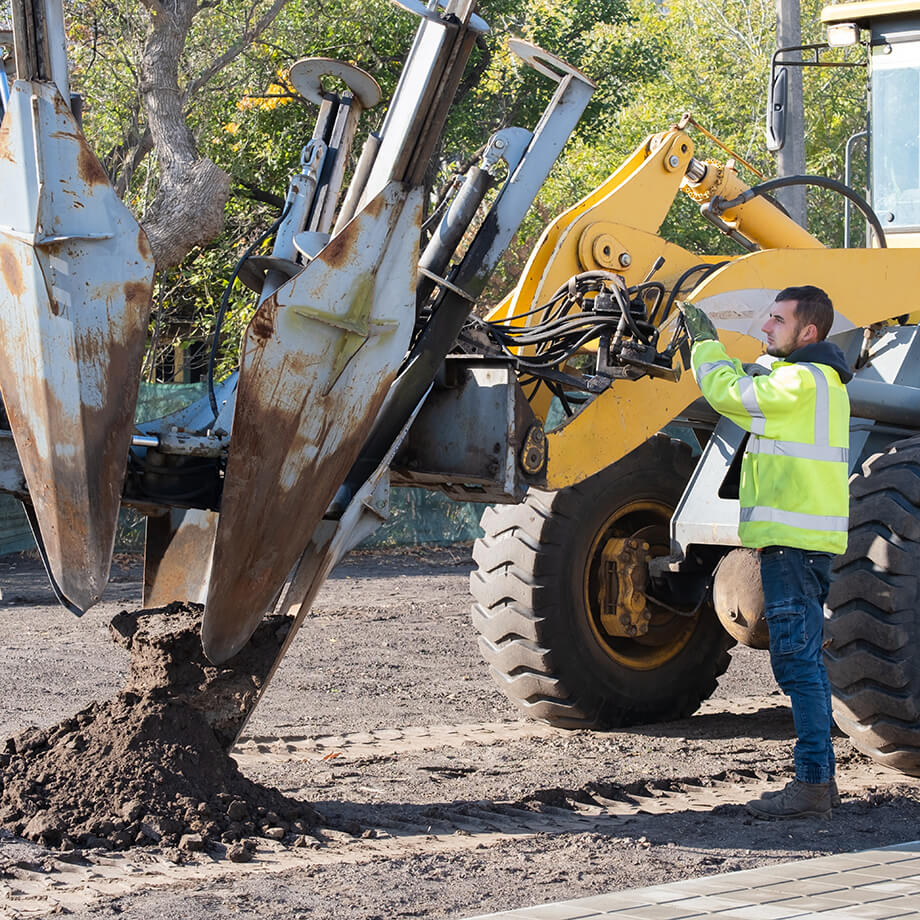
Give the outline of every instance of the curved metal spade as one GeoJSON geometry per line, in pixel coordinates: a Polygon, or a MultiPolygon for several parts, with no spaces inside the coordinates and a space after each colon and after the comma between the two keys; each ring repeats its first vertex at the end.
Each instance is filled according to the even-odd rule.
{"type": "Polygon", "coordinates": [[[347,470],[355,460],[408,347],[413,326],[422,190],[391,181],[305,268],[259,307],[245,335],[234,421],[202,632],[204,653],[216,664],[228,660],[244,645],[275,598],[280,586],[305,549],[347,470]]]}
{"type": "Polygon", "coordinates": [[[0,387],[29,492],[43,557],[62,602],[79,614],[98,601],[107,581],[130,441],[151,298],[154,263],[143,231],[114,192],[101,165],[88,147],[67,104],[52,83],[17,81],[0,130],[0,187],[5,195],[0,230],[0,387]]]}

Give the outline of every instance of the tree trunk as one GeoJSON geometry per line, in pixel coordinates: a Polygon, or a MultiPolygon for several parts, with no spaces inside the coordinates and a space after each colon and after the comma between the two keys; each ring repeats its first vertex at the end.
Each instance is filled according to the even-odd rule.
{"type": "Polygon", "coordinates": [[[221,231],[224,224],[224,210],[229,196],[230,182],[229,175],[208,159],[200,156],[186,120],[184,93],[179,89],[178,75],[179,63],[197,7],[196,0],[173,0],[168,9],[154,0],[144,0],[151,15],[151,25],[140,62],[140,92],[160,170],[160,183],[156,196],[142,219],[159,271],[176,266],[195,246],[209,244],[221,231]]]}

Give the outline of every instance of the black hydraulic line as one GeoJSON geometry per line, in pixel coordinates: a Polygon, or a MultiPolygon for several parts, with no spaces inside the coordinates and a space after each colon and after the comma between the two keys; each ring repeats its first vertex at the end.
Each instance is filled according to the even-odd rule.
{"type": "Polygon", "coordinates": [[[724,213],[749,201],[754,197],[781,188],[799,185],[810,185],[826,188],[836,192],[852,201],[863,214],[874,230],[880,248],[887,248],[885,234],[877,215],[865,199],[843,183],[827,177],[808,175],[795,175],[771,179],[751,188],[730,201],[719,201],[719,211],[724,213]]]}
{"type": "MultiPolygon", "coordinates": [[[[487,215],[472,244],[449,279],[453,286],[468,293],[469,299],[450,289],[442,289],[433,307],[430,319],[420,331],[411,348],[410,353],[391,389],[357,461],[353,465],[343,484],[343,491],[352,496],[380,464],[402,427],[420,402],[470,315],[470,300],[481,294],[492,270],[482,271],[482,263],[495,238],[501,234],[496,211],[491,211],[487,215]]],[[[611,280],[620,278],[608,272],[589,272],[577,277],[592,280],[611,280]]],[[[557,294],[566,294],[570,288],[568,284],[551,298],[550,304],[555,301],[557,294]]],[[[592,332],[585,342],[596,336],[592,332]]]]}
{"type": "Polygon", "coordinates": [[[622,309],[622,314],[633,335],[645,344],[650,344],[650,338],[640,330],[636,319],[633,315],[628,303],[622,309]]]}
{"type": "Polygon", "coordinates": [[[665,306],[662,316],[656,319],[658,324],[664,322],[670,314],[674,301],[680,296],[680,292],[686,281],[696,273],[702,272],[702,277],[695,282],[696,286],[712,273],[723,266],[728,263],[724,261],[717,263],[700,263],[688,269],[680,276],[672,289],[665,306]]]}
{"type": "Polygon", "coordinates": [[[622,280],[619,276],[614,273],[602,270],[591,270],[574,276],[569,279],[562,285],[557,290],[553,295],[552,300],[561,295],[575,290],[580,285],[589,283],[593,281],[612,281],[616,284],[622,280]]]}
{"type": "Polygon", "coordinates": [[[523,313],[515,314],[515,318],[518,319],[528,317],[542,311],[547,311],[549,307],[553,306],[558,300],[563,299],[563,295],[557,294],[549,301],[523,313]]]}
{"type": "Polygon", "coordinates": [[[657,326],[657,322],[653,321],[664,298],[666,293],[666,288],[662,282],[654,281],[647,281],[636,286],[635,293],[642,301],[645,305],[644,291],[653,290],[657,292],[654,304],[650,309],[646,306],[646,312],[650,322],[652,322],[653,326],[657,326]]]}
{"type": "Polygon", "coordinates": [[[602,336],[606,331],[608,335],[613,331],[612,327],[600,328],[594,326],[574,328],[563,336],[557,336],[545,342],[533,343],[504,338],[498,340],[498,344],[507,353],[523,364],[535,361],[545,364],[548,356],[553,355],[560,355],[560,360],[564,360],[574,355],[580,345],[602,336]],[[516,355],[510,349],[517,349],[537,343],[542,348],[534,355],[516,355]]]}
{"type": "Polygon", "coordinates": [[[521,366],[529,371],[553,369],[557,367],[573,355],[584,345],[598,337],[598,330],[592,329],[581,336],[559,353],[547,351],[533,357],[525,356],[518,356],[506,349],[504,345],[500,345],[509,357],[514,358],[521,366]]]}
{"type": "Polygon", "coordinates": [[[258,246],[265,242],[278,228],[289,212],[293,202],[289,202],[287,206],[273,224],[253,243],[248,247],[238,261],[229,279],[222,297],[215,323],[208,363],[207,373],[208,395],[211,408],[215,421],[219,414],[214,388],[214,373],[221,332],[233,286],[243,266],[258,246]]]}
{"type": "Polygon", "coordinates": [[[527,344],[534,344],[564,335],[569,331],[575,331],[586,325],[600,327],[611,325],[616,325],[619,319],[619,313],[613,313],[606,315],[599,315],[595,313],[579,313],[565,316],[544,325],[529,327],[516,327],[510,326],[496,327],[488,323],[482,323],[487,329],[516,342],[527,344]]]}

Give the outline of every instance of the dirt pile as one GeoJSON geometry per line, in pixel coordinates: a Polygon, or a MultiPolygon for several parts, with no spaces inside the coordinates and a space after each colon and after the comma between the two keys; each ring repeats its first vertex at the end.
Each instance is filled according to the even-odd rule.
{"type": "MultiPolygon", "coordinates": [[[[286,617],[266,617],[247,647],[229,663],[216,668],[202,656],[199,638],[200,608],[175,604],[162,609],[118,614],[111,622],[112,637],[131,652],[131,670],[125,686],[111,701],[94,704],[49,729],[30,728],[0,746],[0,824],[14,833],[51,847],[125,847],[155,843],[200,850],[216,839],[232,845],[257,835],[292,841],[307,834],[316,822],[312,808],[245,779],[227,753],[253,704],[290,625],[286,617]]],[[[241,858],[245,858],[245,847],[236,846],[241,858]]]]}

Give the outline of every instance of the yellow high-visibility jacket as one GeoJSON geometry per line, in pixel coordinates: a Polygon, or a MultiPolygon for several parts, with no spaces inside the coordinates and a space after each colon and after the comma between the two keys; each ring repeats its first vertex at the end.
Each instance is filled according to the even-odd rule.
{"type": "Polygon", "coordinates": [[[741,508],[739,536],[743,546],[755,548],[776,545],[837,554],[844,553],[847,543],[849,500],[848,484],[849,400],[844,384],[852,377],[840,348],[826,341],[808,345],[775,362],[769,375],[747,376],[738,360],[730,358],[719,341],[698,341],[692,349],[693,372],[707,403],[750,433],[742,460],[739,496],[741,508]]]}

